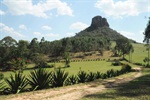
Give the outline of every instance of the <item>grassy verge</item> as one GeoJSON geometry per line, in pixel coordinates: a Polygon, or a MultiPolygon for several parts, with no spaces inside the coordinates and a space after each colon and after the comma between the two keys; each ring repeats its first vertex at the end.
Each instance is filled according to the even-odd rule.
{"type": "Polygon", "coordinates": [[[128,83],[125,83],[117,87],[105,90],[105,91],[99,93],[88,95],[83,98],[83,100],[150,100],[150,69],[146,69],[146,68],[142,70],[142,74],[143,74],[141,77],[137,78],[134,80],[128,83]]]}

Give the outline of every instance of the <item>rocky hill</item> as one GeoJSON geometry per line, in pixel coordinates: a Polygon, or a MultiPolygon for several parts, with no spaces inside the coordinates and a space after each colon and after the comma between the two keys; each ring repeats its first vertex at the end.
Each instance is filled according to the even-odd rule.
{"type": "Polygon", "coordinates": [[[107,38],[111,40],[115,40],[119,38],[127,38],[125,37],[116,31],[112,29],[109,27],[109,23],[108,23],[106,18],[102,18],[101,16],[94,16],[96,17],[92,18],[92,21],[90,26],[84,30],[78,33],[77,33],[75,37],[96,37],[107,38]]]}

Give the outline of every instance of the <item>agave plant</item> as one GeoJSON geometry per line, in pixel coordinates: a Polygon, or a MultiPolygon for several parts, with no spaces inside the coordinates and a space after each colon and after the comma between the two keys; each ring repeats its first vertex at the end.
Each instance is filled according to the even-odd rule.
{"type": "Polygon", "coordinates": [[[56,71],[52,73],[52,86],[55,87],[59,87],[64,85],[66,78],[67,80],[68,74],[68,73],[60,69],[56,70],[54,70],[56,71]]]}
{"type": "Polygon", "coordinates": [[[96,77],[95,73],[91,72],[90,72],[87,77],[87,80],[88,82],[96,80],[95,79],[95,75],[96,77]]]}
{"type": "Polygon", "coordinates": [[[66,81],[66,85],[72,85],[77,83],[77,76],[73,75],[72,75],[68,77],[66,81]]]}
{"type": "Polygon", "coordinates": [[[21,72],[16,72],[14,77],[12,74],[11,74],[9,78],[6,78],[4,79],[7,85],[6,89],[5,90],[6,93],[13,93],[14,94],[19,93],[23,91],[24,91],[25,88],[28,84],[28,82],[26,78],[25,79],[25,75],[24,77],[21,72]]]}
{"type": "Polygon", "coordinates": [[[47,72],[46,69],[42,68],[40,68],[38,69],[36,71],[36,69],[33,71],[31,71],[28,79],[29,85],[31,86],[31,90],[38,90],[45,89],[50,87],[50,83],[52,79],[51,76],[51,72],[47,72]]]}
{"type": "Polygon", "coordinates": [[[78,76],[78,82],[81,83],[85,83],[87,80],[87,73],[84,71],[79,71],[78,76]]]}
{"type": "Polygon", "coordinates": [[[107,71],[107,76],[108,78],[116,76],[115,75],[115,71],[112,69],[107,71]]]}
{"type": "Polygon", "coordinates": [[[107,79],[108,78],[106,73],[102,73],[101,75],[102,79],[107,79]]]}
{"type": "Polygon", "coordinates": [[[96,79],[98,79],[102,77],[100,72],[97,71],[96,74],[95,78],[96,76],[96,79]]]}

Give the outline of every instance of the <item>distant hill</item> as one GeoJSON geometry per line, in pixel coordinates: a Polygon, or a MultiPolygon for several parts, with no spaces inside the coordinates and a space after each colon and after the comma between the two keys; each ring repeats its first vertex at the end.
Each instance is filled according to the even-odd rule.
{"type": "Polygon", "coordinates": [[[116,31],[112,29],[109,27],[109,23],[108,23],[106,18],[102,18],[101,16],[94,16],[96,17],[92,18],[92,21],[90,26],[84,30],[78,33],[77,33],[75,37],[99,37],[104,39],[105,38],[112,40],[115,40],[119,38],[128,38],[122,35],[116,31]]]}

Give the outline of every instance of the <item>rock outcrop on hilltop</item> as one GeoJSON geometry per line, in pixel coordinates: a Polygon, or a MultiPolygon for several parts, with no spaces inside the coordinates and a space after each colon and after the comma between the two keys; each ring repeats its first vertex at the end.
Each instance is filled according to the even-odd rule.
{"type": "Polygon", "coordinates": [[[109,23],[108,23],[106,18],[104,18],[101,16],[96,16],[92,18],[92,20],[91,25],[87,28],[78,33],[77,33],[75,37],[99,37],[103,39],[107,39],[105,38],[112,40],[116,40],[120,38],[127,38],[125,37],[116,31],[111,28],[110,29],[109,23]]]}
{"type": "Polygon", "coordinates": [[[92,22],[90,27],[96,27],[94,28],[102,27],[106,26],[109,27],[109,25],[106,18],[102,18],[101,16],[94,16],[96,17],[92,18],[92,22]]]}

